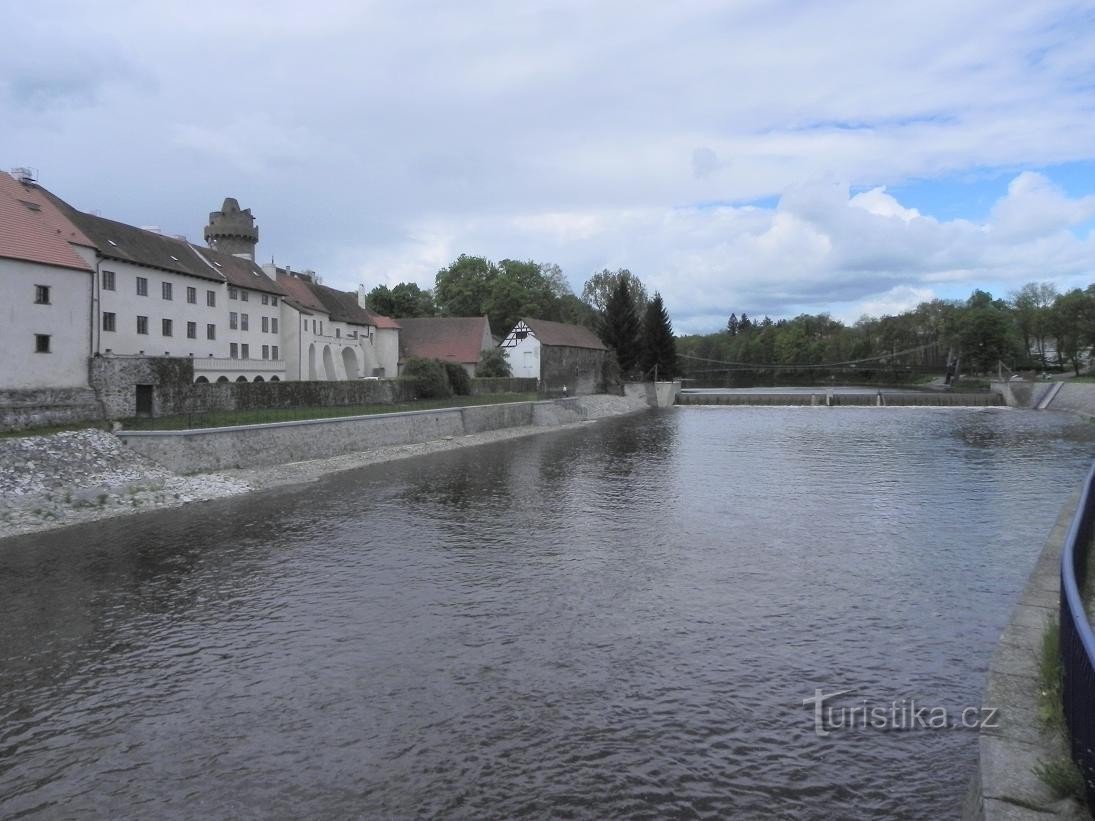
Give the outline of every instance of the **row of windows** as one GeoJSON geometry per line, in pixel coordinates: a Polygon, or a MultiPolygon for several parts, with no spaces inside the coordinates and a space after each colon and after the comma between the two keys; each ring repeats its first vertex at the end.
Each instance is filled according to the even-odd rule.
{"type": "MultiPolygon", "coordinates": [[[[230,286],[228,290],[229,300],[249,301],[249,292],[245,290],[230,286]]],[[[261,293],[261,301],[263,305],[270,305],[275,306],[279,303],[277,297],[269,294],[261,293]]]]}
{"type": "MultiPolygon", "coordinates": [[[[102,331],[107,332],[115,332],[117,328],[117,315],[113,312],[102,312],[102,331]]],[[[149,334],[149,317],[137,315],[136,320],[136,330],[137,334],[145,335],[149,334]]],[[[161,322],[161,336],[170,337],[174,335],[174,320],[165,318],[161,322]]],[[[197,339],[198,331],[198,322],[186,321],[186,337],[190,339],[197,339]]],[[[206,326],[206,338],[211,341],[216,339],[216,325],[209,322],[206,326]]]]}
{"type": "MultiPolygon", "coordinates": [[[[231,330],[236,330],[249,331],[249,315],[245,313],[239,314],[235,312],[229,312],[229,326],[231,330]]],[[[263,316],[261,319],[261,329],[263,333],[278,333],[278,318],[263,316]]]]}
{"type": "MultiPolygon", "coordinates": [[[[230,348],[229,357],[235,359],[240,358],[245,359],[249,359],[249,345],[246,343],[239,344],[235,343],[230,343],[230,348]]],[[[279,346],[275,346],[261,345],[261,360],[271,359],[275,360],[279,359],[279,346]]]]}

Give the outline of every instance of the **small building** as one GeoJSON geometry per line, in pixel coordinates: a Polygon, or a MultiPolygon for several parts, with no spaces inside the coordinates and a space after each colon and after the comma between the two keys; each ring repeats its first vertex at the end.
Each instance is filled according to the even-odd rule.
{"type": "Polygon", "coordinates": [[[538,378],[541,390],[561,390],[565,385],[570,394],[584,394],[595,393],[602,389],[604,360],[608,350],[594,332],[582,326],[528,318],[524,318],[510,331],[500,346],[509,361],[513,377],[538,378]]]}
{"type": "Polygon", "coordinates": [[[413,358],[435,359],[460,364],[471,377],[475,377],[475,371],[483,352],[494,348],[488,317],[442,317],[400,318],[399,323],[401,330],[399,367],[401,372],[407,360],[413,358]]]}

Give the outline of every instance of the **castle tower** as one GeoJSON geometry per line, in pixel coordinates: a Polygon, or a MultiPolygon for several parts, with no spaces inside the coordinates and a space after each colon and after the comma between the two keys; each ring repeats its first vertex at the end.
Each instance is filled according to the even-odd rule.
{"type": "Polygon", "coordinates": [[[221,211],[210,212],[209,223],[204,230],[204,237],[210,248],[230,254],[245,256],[253,261],[255,257],[255,249],[259,236],[259,232],[250,209],[240,210],[237,199],[229,197],[224,200],[221,211]]]}

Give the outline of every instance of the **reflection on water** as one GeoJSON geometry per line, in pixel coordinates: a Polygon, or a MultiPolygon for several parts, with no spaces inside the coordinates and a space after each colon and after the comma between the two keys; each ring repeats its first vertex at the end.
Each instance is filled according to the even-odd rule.
{"type": "Polygon", "coordinates": [[[1063,500],[1077,488],[1091,456],[1095,433],[1064,416],[993,409],[697,408],[655,413],[342,474],[316,485],[0,542],[0,815],[77,816],[638,816],[945,817],[954,815],[976,756],[973,733],[848,731],[818,738],[802,702],[817,688],[852,688],[875,703],[904,698],[956,708],[979,703],[991,648],[1063,500]]]}

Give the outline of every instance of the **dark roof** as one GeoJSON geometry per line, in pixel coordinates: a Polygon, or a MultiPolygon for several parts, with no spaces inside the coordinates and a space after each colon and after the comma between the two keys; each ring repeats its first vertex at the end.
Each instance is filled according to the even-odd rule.
{"type": "Polygon", "coordinates": [[[320,302],[324,305],[332,320],[359,325],[375,325],[372,314],[359,305],[356,293],[339,291],[327,286],[312,283],[310,287],[320,302]]]}
{"type": "Polygon", "coordinates": [[[581,326],[538,319],[523,318],[522,320],[530,329],[542,345],[607,350],[606,347],[592,330],[581,326]]]}
{"type": "Polygon", "coordinates": [[[41,189],[65,216],[84,234],[103,257],[215,281],[225,281],[226,277],[202,260],[186,241],[76,210],[51,192],[41,189]]]}
{"type": "Polygon", "coordinates": [[[400,341],[400,360],[417,357],[470,364],[479,362],[483,348],[484,330],[490,340],[488,319],[484,317],[429,317],[425,318],[400,318],[399,323],[401,328],[400,341]]]}
{"type": "Polygon", "coordinates": [[[202,247],[192,246],[197,254],[224,276],[230,285],[282,296],[284,292],[253,260],[202,247]]]}

